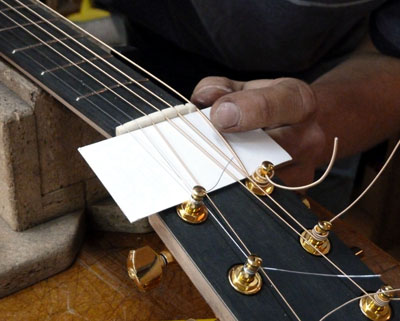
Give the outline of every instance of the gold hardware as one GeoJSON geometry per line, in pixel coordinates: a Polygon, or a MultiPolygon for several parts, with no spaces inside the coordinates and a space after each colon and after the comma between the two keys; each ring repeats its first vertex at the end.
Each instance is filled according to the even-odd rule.
{"type": "Polygon", "coordinates": [[[177,213],[180,217],[180,218],[189,223],[194,224],[198,224],[204,222],[208,216],[208,212],[207,208],[204,204],[203,200],[206,195],[206,191],[204,187],[200,186],[194,186],[192,191],[191,200],[185,202],[177,206],[177,213]]]}
{"type": "Polygon", "coordinates": [[[389,304],[390,301],[394,296],[392,292],[387,292],[393,290],[392,286],[386,285],[380,288],[377,292],[368,296],[361,298],[359,305],[362,312],[368,319],[375,321],[381,321],[390,320],[392,313],[391,308],[389,304]]]}
{"type": "Polygon", "coordinates": [[[239,292],[243,294],[250,295],[254,294],[260,291],[262,286],[262,280],[261,276],[258,271],[261,266],[262,262],[261,258],[254,255],[250,255],[247,259],[247,262],[243,265],[236,265],[231,268],[228,274],[229,280],[234,289],[239,292]]]}
{"type": "Polygon", "coordinates": [[[274,189],[273,185],[269,183],[265,176],[272,178],[275,172],[274,165],[270,162],[264,161],[256,170],[251,176],[251,180],[249,179],[246,180],[246,185],[248,189],[257,195],[260,196],[268,195],[272,193],[274,189]],[[253,181],[255,181],[258,186],[255,185],[253,181]]]}
{"type": "Polygon", "coordinates": [[[127,260],[127,266],[128,274],[140,291],[147,291],[157,286],[161,280],[163,268],[168,264],[174,262],[174,259],[169,251],[162,251],[158,255],[154,250],[148,246],[130,251],[127,260]]]}
{"type": "Polygon", "coordinates": [[[312,230],[303,231],[300,238],[300,244],[307,252],[316,256],[321,256],[321,253],[325,255],[329,253],[331,246],[330,242],[328,238],[329,232],[332,228],[332,224],[328,221],[319,221],[317,225],[316,224],[312,230]],[[318,249],[319,251],[315,250],[318,249]]]}

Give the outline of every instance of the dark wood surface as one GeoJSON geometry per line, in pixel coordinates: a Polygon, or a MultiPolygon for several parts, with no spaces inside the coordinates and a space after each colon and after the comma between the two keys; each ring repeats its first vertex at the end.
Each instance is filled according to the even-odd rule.
{"type": "MultiPolygon", "coordinates": [[[[213,318],[213,313],[178,265],[171,265],[168,269],[160,286],[151,292],[144,294],[136,290],[127,275],[125,265],[126,257],[129,249],[136,248],[148,244],[161,251],[164,247],[158,236],[153,233],[142,235],[119,233],[111,233],[89,232],[86,240],[77,260],[68,270],[8,297],[0,300],[0,321],[75,320],[91,320],[95,321],[128,320],[142,321],[155,320],[184,320],[190,318],[213,318]]],[[[336,234],[350,247],[357,246],[364,249],[365,254],[362,260],[376,273],[381,273],[383,281],[396,287],[400,287],[400,263],[342,222],[336,222],[335,227],[336,234]]],[[[314,212],[323,217],[327,217],[331,214],[317,204],[313,203],[314,212]]]]}

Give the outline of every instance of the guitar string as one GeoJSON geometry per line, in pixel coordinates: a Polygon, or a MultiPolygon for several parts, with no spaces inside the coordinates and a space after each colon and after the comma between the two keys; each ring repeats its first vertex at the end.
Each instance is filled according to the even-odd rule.
{"type": "Polygon", "coordinates": [[[375,177],[359,196],[347,207],[342,211],[330,220],[331,223],[335,221],[337,219],[342,216],[352,208],[369,190],[375,183],[377,180],[381,175],[388,165],[392,159],[394,155],[398,149],[400,145],[400,138],[397,143],[393,149],[391,153],[380,170],[375,177]]]}
{"type": "MultiPolygon", "coordinates": [[[[269,277],[266,275],[270,282],[273,286],[275,290],[279,295],[281,298],[285,303],[289,309],[294,315],[297,319],[297,320],[301,321],[299,317],[298,317],[296,313],[286,299],[281,293],[279,290],[269,277]]],[[[164,139],[165,143],[167,143],[169,148],[174,151],[174,150],[167,140],[164,139]]],[[[194,180],[196,179],[194,177],[188,168],[186,167],[187,172],[191,175],[194,180]]],[[[36,36],[32,34],[36,39],[38,38],[36,36]]],[[[185,165],[183,162],[181,163],[184,165],[185,165]]],[[[225,169],[227,166],[223,169],[225,170],[225,169]]],[[[16,23],[15,20],[14,23],[16,23]]],[[[31,34],[30,31],[29,33],[31,34]]],[[[161,134],[160,131],[159,133],[161,134]]]]}
{"type": "MultiPolygon", "coordinates": [[[[288,189],[295,190],[309,188],[316,185],[324,179],[330,170],[331,164],[333,164],[334,158],[333,156],[327,170],[321,178],[317,181],[308,185],[301,187],[295,187],[289,188],[283,185],[275,184],[276,186],[284,189],[288,189]]],[[[230,151],[234,156],[244,170],[245,168],[237,155],[233,150],[229,144],[226,144],[226,141],[218,131],[215,132],[220,136],[230,151]]],[[[188,102],[189,101],[170,87],[153,75],[148,72],[148,71],[141,68],[145,73],[150,75],[154,79],[158,80],[162,84],[171,90],[176,94],[183,98],[188,102]]],[[[131,78],[135,83],[145,90],[171,107],[174,107],[161,98],[150,91],[145,87],[140,84],[138,84],[135,80],[131,78]]],[[[61,29],[54,25],[50,23],[55,28],[59,31],[63,33],[68,37],[71,37],[61,29]]],[[[50,11],[51,11],[67,21],[67,19],[49,7],[50,11]]],[[[115,69],[115,67],[106,60],[101,57],[99,58],[106,63],[110,66],[115,69]]],[[[200,113],[205,120],[209,122],[208,118],[196,108],[200,113]]],[[[32,12],[42,18],[44,17],[40,15],[31,9],[27,8],[32,12]]],[[[70,38],[75,42],[84,47],[80,42],[73,38],[70,38]]],[[[184,121],[188,121],[182,115],[178,112],[179,117],[181,117],[184,121]]],[[[118,69],[116,69],[118,71],[130,79],[130,77],[118,69]]],[[[82,31],[93,38],[92,36],[81,28],[78,28],[82,31]]],[[[86,49],[96,55],[97,54],[87,48],[86,49]]],[[[105,44],[96,38],[96,40],[100,42],[104,45],[105,44]]],[[[334,151],[336,147],[336,138],[335,140],[334,151]]],[[[128,89],[123,83],[122,86],[128,89]]],[[[207,138],[204,135],[202,139],[207,138]]],[[[109,48],[114,51],[111,47],[107,46],[109,48]]],[[[247,172],[245,176],[249,176],[247,172]]],[[[130,61],[131,65],[134,62],[130,61]]],[[[18,3],[22,3],[21,2],[17,0],[18,3]]],[[[126,58],[122,54],[122,57],[126,58]]],[[[201,135],[198,131],[197,133],[201,135]]],[[[213,129],[215,128],[211,126],[213,129]]],[[[210,141],[207,142],[210,143],[210,141]]]]}
{"type": "MultiPolygon", "coordinates": [[[[175,173],[178,178],[180,178],[181,182],[176,179],[176,177],[170,174],[171,177],[184,188],[186,188],[189,194],[192,188],[189,184],[182,186],[182,183],[185,182],[180,176],[178,172],[171,163],[169,159],[162,154],[159,149],[155,148],[153,149],[159,154],[175,173]]],[[[154,157],[153,153],[149,152],[147,145],[143,144],[143,142],[135,137],[131,132],[130,137],[134,139],[147,153],[165,169],[165,164],[164,164],[154,157]]],[[[94,107],[111,119],[117,123],[122,124],[119,120],[116,119],[101,108],[89,99],[87,101],[94,107]]],[[[59,81],[63,83],[63,85],[67,87],[79,95],[81,93],[73,87],[55,74],[52,73],[51,76],[55,77],[59,81]]],[[[105,102],[109,104],[122,113],[125,113],[117,106],[102,95],[98,95],[100,99],[104,100],[105,102]]],[[[156,147],[145,130],[139,132],[144,135],[145,139],[148,140],[153,147],[156,147]]],[[[21,53],[41,67],[45,68],[44,66],[30,56],[25,53],[21,53]]],[[[51,62],[57,65],[52,59],[44,55],[39,51],[35,50],[37,53],[51,62]]],[[[81,80],[78,78],[67,70],[63,70],[70,76],[77,81],[81,80]]],[[[131,121],[136,121],[136,119],[132,118],[128,115],[126,115],[131,121]]],[[[93,90],[89,85],[85,84],[83,85],[91,90],[93,90]]],[[[0,34],[0,38],[7,39],[3,34],[0,34]]],[[[140,124],[137,126],[142,129],[140,124]]]]}
{"type": "Polygon", "coordinates": [[[337,153],[338,137],[335,137],[334,140],[333,151],[328,165],[325,171],[321,177],[317,180],[309,184],[300,186],[296,186],[296,187],[279,184],[273,181],[272,180],[267,174],[265,178],[272,185],[280,189],[295,191],[308,189],[317,185],[324,181],[330,172],[335,162],[337,153]]]}
{"type": "MultiPolygon", "coordinates": [[[[287,214],[293,219],[294,219],[287,211],[283,209],[281,205],[276,203],[275,200],[272,199],[280,208],[284,210],[286,214],[287,214]]],[[[39,38],[36,35],[32,34],[37,40],[39,38]]],[[[8,4],[3,1],[2,2],[4,3],[11,8],[8,4]]],[[[307,231],[304,227],[300,225],[303,229],[307,231]]],[[[341,271],[342,274],[343,272],[337,267],[339,271],[341,271]]],[[[21,13],[17,12],[18,14],[22,15],[21,13]]],[[[49,48],[53,50],[52,46],[51,48],[50,46],[49,48]]],[[[328,261],[332,264],[332,263],[329,259],[328,261]]],[[[298,224],[297,220],[294,221],[298,224]]],[[[288,223],[284,221],[286,225],[288,223]]],[[[111,90],[109,90],[113,92],[115,91],[111,90]]],[[[267,206],[267,208],[272,209],[267,206]]],[[[290,225],[287,226],[291,227],[293,229],[290,225]]],[[[273,214],[277,215],[276,213],[273,214]]],[[[356,284],[354,281],[353,284],[354,282],[356,286],[356,284]]],[[[39,28],[41,27],[39,26],[38,26],[39,28]]],[[[82,71],[86,72],[83,70],[82,70],[82,71]]],[[[271,198],[268,194],[267,196],[269,196],[271,198]]],[[[25,27],[24,29],[26,30],[25,27]]],[[[140,109],[139,111],[141,112],[140,109]]],[[[265,202],[264,204],[266,205],[265,202]]],[[[296,232],[299,234],[297,231],[296,232]]],[[[351,278],[350,280],[352,281],[351,278]]],[[[357,286],[359,287],[358,284],[357,286]]],[[[68,58],[67,60],[69,60],[68,58]]],[[[72,61],[71,63],[73,63],[72,61]]],[[[80,67],[79,69],[81,69],[80,67]]],[[[97,80],[96,78],[95,80],[97,80]]],[[[40,39],[39,40],[40,42],[40,39]]],[[[279,218],[279,215],[278,216],[279,218]]],[[[318,249],[317,250],[318,252],[318,249]]]]}
{"type": "MultiPolygon", "coordinates": [[[[117,71],[132,81],[138,86],[154,96],[164,103],[171,107],[173,106],[151,91],[126,74],[121,71],[109,62],[73,37],[49,21],[48,24],[66,36],[89,52],[97,57],[117,71]]],[[[159,109],[136,93],[130,89],[100,68],[95,64],[68,46],[61,40],[60,43],[99,70],[140,99],[159,112],[161,110],[159,109]]],[[[241,168],[239,171],[244,170],[244,176],[251,180],[242,162],[235,152],[218,131],[212,125],[207,117],[197,108],[197,110],[208,123],[215,132],[217,132],[220,137],[231,153],[238,162],[241,168]]],[[[179,117],[186,122],[189,122],[191,128],[211,145],[215,149],[223,156],[227,156],[219,150],[215,145],[184,117],[178,112],[179,117]]],[[[329,172],[334,162],[337,146],[337,139],[335,139],[333,153],[330,163],[330,165],[322,177],[325,178],[329,172]]],[[[55,39],[58,39],[42,27],[37,25],[38,28],[55,39]]],[[[46,21],[46,19],[35,11],[28,7],[26,7],[28,10],[46,21]]],[[[319,181],[310,184],[307,186],[316,186],[322,179],[317,180],[319,181]]],[[[25,17],[28,21],[33,22],[29,18],[16,11],[16,12],[25,17]]],[[[141,112],[141,110],[132,104],[130,104],[132,107],[141,112]]],[[[14,0],[20,4],[24,5],[20,0],[14,0]]],[[[118,97],[129,103],[119,95],[118,97]]],[[[170,121],[168,117],[165,116],[166,120],[170,121]]],[[[257,187],[258,187],[257,183],[253,182],[257,187]]],[[[58,14],[59,18],[63,16],[58,14]]],[[[112,89],[111,91],[116,94],[112,89]]],[[[4,0],[3,3],[7,3],[4,0]]],[[[145,116],[145,113],[141,113],[145,116]]]]}
{"type": "MultiPolygon", "coordinates": [[[[286,299],[280,292],[276,286],[273,283],[271,279],[270,281],[274,288],[281,297],[282,299],[288,307],[291,312],[296,316],[297,320],[301,321],[298,317],[294,310],[293,309],[287,301],[286,299]]],[[[191,175],[193,179],[195,179],[193,175],[191,174],[190,169],[189,171],[187,167],[186,169],[190,175],[191,175]]],[[[169,148],[173,148],[172,147],[169,143],[169,148]]],[[[267,277],[268,279],[268,276],[267,277]]]]}
{"type": "MultiPolygon", "coordinates": [[[[265,271],[266,270],[261,270],[262,274],[264,274],[264,275],[270,284],[278,294],[295,317],[298,321],[301,321],[300,317],[297,314],[291,306],[283,294],[278,288],[271,278],[269,276],[265,271]]],[[[214,219],[215,220],[219,223],[215,216],[209,208],[209,212],[214,219]]],[[[215,206],[214,202],[210,201],[212,202],[214,207],[219,211],[219,209],[215,206]]],[[[246,249],[249,255],[252,253],[246,248],[246,249]]],[[[225,232],[227,232],[228,231],[225,230],[224,228],[225,232]]],[[[222,224],[219,225],[222,227],[222,224]]],[[[242,253],[244,254],[243,250],[242,253]]],[[[208,199],[211,200],[211,198],[208,199]]],[[[229,237],[229,234],[227,233],[228,235],[229,237]]],[[[247,257],[246,254],[245,257],[247,257]]]]}
{"type": "MultiPolygon", "coordinates": [[[[146,114],[142,112],[139,108],[132,104],[122,97],[120,95],[116,94],[114,90],[109,89],[110,91],[116,95],[121,99],[143,114],[143,115],[147,115],[146,114]]],[[[77,66],[79,69],[85,73],[98,82],[103,86],[106,87],[104,84],[97,79],[92,76],[83,69],[81,67],[77,66]]],[[[83,59],[87,59],[86,58],[78,53],[62,42],[60,43],[64,45],[64,46],[68,48],[83,59]]],[[[36,26],[41,30],[43,31],[47,34],[54,38],[54,36],[40,26],[36,26]]],[[[32,20],[28,18],[19,12],[15,11],[16,12],[27,20],[32,22],[32,20]]],[[[66,59],[72,64],[74,63],[73,62],[60,53],[57,53],[61,56],[65,59],[66,59]]],[[[44,43],[47,47],[56,52],[57,52],[55,49],[48,45],[49,44],[44,43]]],[[[33,34],[28,31],[31,35],[32,35],[37,39],[43,42],[40,38],[33,34]]],[[[220,152],[223,157],[226,158],[225,154],[218,150],[216,152],[220,152]]],[[[88,61],[89,63],[93,65],[97,68],[99,68],[98,66],[93,64],[92,62],[88,61]]],[[[10,5],[2,0],[3,3],[10,7],[10,5]]],[[[258,186],[257,182],[252,182],[257,186],[258,186]]],[[[44,18],[41,16],[34,12],[39,17],[44,18]]],[[[156,108],[156,107],[147,102],[149,104],[153,107],[156,108]]],[[[175,127],[176,127],[174,123],[170,123],[175,127]]],[[[243,174],[244,176],[248,176],[246,171],[246,174],[243,174]]],[[[134,95],[138,96],[137,94],[133,92],[134,95]]],[[[253,179],[249,177],[248,177],[247,178],[251,180],[253,179]]],[[[190,140],[190,137],[185,137],[190,140]]],[[[237,154],[233,153],[234,157],[237,154]]],[[[54,25],[50,23],[49,24],[51,25],[55,26],[54,25]]],[[[17,0],[20,4],[21,2],[17,0]]],[[[25,28],[23,29],[27,31],[27,30],[25,28]]],[[[71,39],[75,41],[77,40],[73,39],[71,39]]],[[[170,122],[168,118],[166,119],[170,122]]],[[[193,126],[190,127],[193,129],[193,126]]],[[[28,9],[32,11],[32,10],[28,8],[28,9]]],[[[215,145],[212,147],[216,147],[215,145]]],[[[103,70],[100,71],[104,72],[103,70]]],[[[145,101],[144,98],[143,101],[145,101]]],[[[235,163],[234,166],[236,165],[235,163]]]]}
{"type": "MultiPolygon", "coordinates": [[[[287,215],[293,219],[294,219],[297,224],[299,224],[287,211],[283,209],[283,207],[270,197],[272,196],[266,195],[269,197],[283,210],[284,210],[287,215]]],[[[24,28],[24,27],[22,28],[33,36],[40,41],[42,40],[24,28]]],[[[283,220],[285,224],[286,224],[291,228],[294,230],[287,222],[283,220]]],[[[309,232],[304,227],[300,225],[308,234],[309,232]]],[[[86,71],[81,68],[77,67],[80,69],[87,74],[88,74],[86,71]]],[[[73,65],[73,62],[69,60],[70,59],[64,57],[64,59],[66,59],[72,63],[73,65]]],[[[275,215],[276,215],[281,219],[278,214],[273,211],[275,215]]],[[[355,282],[350,279],[355,285],[359,287],[355,282]]],[[[47,45],[48,47],[54,51],[55,51],[53,48],[47,45]]],[[[2,2],[4,3],[11,8],[8,4],[3,1],[2,2]]],[[[341,273],[343,273],[340,269],[336,266],[341,273]]],[[[101,82],[94,78],[94,79],[100,83],[102,83],[101,82]]],[[[23,16],[25,16],[18,12],[17,13],[23,16]]],[[[39,26],[37,26],[41,29],[44,29],[39,26]]],[[[271,208],[267,206],[270,210],[272,210],[271,208]]],[[[328,261],[332,264],[332,263],[329,259],[328,261]]],[[[113,90],[109,90],[111,91],[115,93],[113,90]]],[[[136,106],[132,106],[136,109],[138,109],[134,107],[136,106]]],[[[140,109],[139,111],[143,113],[140,109]]],[[[191,139],[187,137],[189,140],[191,139]]],[[[266,205],[266,204],[262,202],[262,203],[266,205]]],[[[62,56],[64,55],[59,54],[62,56]]],[[[16,22],[15,22],[15,23],[19,24],[16,22]]],[[[48,32],[45,30],[44,30],[44,31],[48,32]]],[[[237,177],[236,180],[238,180],[237,177]]],[[[319,250],[317,249],[316,249],[317,251],[319,250]]],[[[28,17],[27,19],[29,20],[28,17]]],[[[51,33],[50,35],[52,36],[51,33]]],[[[122,96],[121,98],[123,99],[122,96]]],[[[132,105],[131,103],[130,105],[132,105]]],[[[104,84],[103,85],[104,87],[104,84]]],[[[179,131],[179,128],[178,129],[179,131]]]]}
{"type": "MultiPolygon", "coordinates": [[[[131,103],[111,89],[80,67],[50,46],[34,34],[29,32],[24,27],[24,30],[28,32],[39,41],[58,54],[96,81],[100,83],[103,87],[110,91],[126,103],[144,115],[142,116],[148,116],[136,106],[131,103]]],[[[61,41],[58,42],[67,48],[94,67],[116,82],[121,86],[150,106],[155,110],[160,111],[158,108],[133,91],[124,84],[117,80],[91,61],[61,41]]],[[[77,43],[89,52],[90,52],[103,61],[110,65],[119,72],[122,73],[119,69],[91,50],[72,37],[40,15],[28,7],[28,10],[32,11],[34,14],[48,22],[49,25],[58,30],[77,43]]],[[[204,139],[219,153],[224,157],[227,156],[219,150],[217,146],[213,143],[184,117],[178,112],[179,117],[186,123],[200,136],[204,139]]],[[[248,174],[242,162],[235,152],[218,131],[218,135],[228,149],[238,162],[241,168],[239,171],[243,171],[245,178],[248,174]]],[[[131,80],[138,86],[139,86],[169,106],[176,108],[149,90],[134,79],[123,73],[127,77],[131,80]]],[[[38,28],[50,36],[57,40],[60,40],[46,30],[18,11],[13,11],[29,21],[38,28]]],[[[209,119],[201,112],[197,109],[201,114],[203,118],[207,119],[207,123],[211,125],[209,119]]],[[[3,1],[2,2],[12,9],[10,5],[7,2],[3,1]]],[[[164,114],[165,119],[169,122],[172,121],[164,114]]],[[[216,131],[215,127],[211,126],[214,132],[216,131]]],[[[19,3],[24,4],[17,0],[15,0],[19,3]]],[[[170,124],[175,127],[174,123],[170,124]]],[[[152,121],[154,125],[153,119],[152,121]]]]}
{"type": "Polygon", "coordinates": [[[315,185],[315,184],[314,183],[314,185],[315,185]]]}
{"type": "MultiPolygon", "coordinates": [[[[344,307],[349,304],[355,301],[363,298],[372,295],[374,295],[374,293],[370,293],[370,295],[362,295],[358,297],[353,298],[347,301],[341,305],[332,310],[322,317],[319,321],[323,321],[324,320],[331,315],[344,307]]],[[[389,293],[393,292],[397,292],[400,291],[400,288],[384,291],[389,293]]],[[[391,298],[391,301],[400,301],[400,298],[391,298]]]]}
{"type": "MultiPolygon", "coordinates": [[[[297,319],[297,320],[301,321],[300,317],[296,313],[287,300],[283,294],[278,288],[271,278],[267,273],[266,270],[273,271],[285,272],[294,274],[307,275],[319,276],[328,277],[343,277],[343,275],[338,275],[326,274],[295,271],[267,267],[263,267],[260,271],[265,277],[281,298],[289,308],[293,314],[297,319]]],[[[221,228],[231,240],[237,247],[246,259],[250,255],[252,255],[250,251],[240,238],[236,235],[236,236],[240,241],[246,250],[248,254],[247,256],[244,251],[221,223],[210,209],[208,209],[209,213],[221,228]]],[[[352,275],[352,277],[367,278],[375,277],[379,277],[381,275],[352,275]]],[[[215,204],[208,195],[207,195],[213,207],[219,212],[220,212],[219,208],[215,204]]],[[[363,296],[368,296],[373,299],[372,294],[367,293],[363,296]]],[[[218,213],[221,215],[223,213],[218,213]]]]}
{"type": "Polygon", "coordinates": [[[278,290],[278,292],[279,292],[279,291],[278,290]]]}
{"type": "MultiPolygon", "coordinates": [[[[72,65],[76,67],[84,73],[107,89],[119,98],[125,102],[139,112],[144,116],[149,116],[139,108],[114,91],[114,90],[107,86],[102,82],[85,70],[64,55],[59,52],[44,41],[39,37],[30,31],[20,24],[14,19],[8,16],[2,12],[1,13],[29,34],[42,43],[61,57],[66,60],[72,65]]],[[[77,55],[91,63],[93,63],[81,55],[71,48],[67,46],[61,41],[61,43],[77,55]]],[[[172,147],[171,149],[175,155],[181,163],[183,167],[187,169],[187,165],[182,162],[179,156],[172,147]]],[[[45,32],[55,39],[57,39],[46,30],[36,24],[34,25],[45,32]]],[[[27,17],[19,12],[15,10],[13,11],[18,14],[27,20],[31,22],[33,21],[27,17]]],[[[154,122],[151,117],[149,117],[152,122],[155,129],[159,132],[158,126],[154,122]]],[[[166,140],[164,135],[161,135],[166,144],[171,147],[170,143],[166,140]]],[[[10,5],[4,1],[2,2],[11,9],[13,8],[10,5]]],[[[124,112],[122,113],[130,119],[133,118],[124,112]]],[[[173,126],[177,128],[174,122],[169,121],[173,126]]],[[[197,181],[189,171],[187,172],[192,176],[193,180],[197,181]]],[[[147,102],[149,105],[154,106],[148,102],[147,102]]],[[[134,93],[137,97],[141,97],[134,93]]],[[[114,80],[116,79],[109,76],[114,80]]],[[[118,107],[117,109],[122,112],[118,107]]],[[[98,66],[95,67],[99,68],[98,66]]],[[[134,121],[137,122],[137,120],[134,121]]]]}
{"type": "MultiPolygon", "coordinates": [[[[321,273],[301,271],[279,268],[267,266],[263,266],[262,268],[268,271],[272,271],[283,272],[291,274],[297,274],[310,276],[327,277],[346,278],[341,274],[335,274],[321,273]]],[[[227,230],[214,214],[209,210],[212,217],[226,234],[232,242],[244,256],[246,259],[251,253],[246,246],[247,255],[244,251],[233,237],[227,230]]],[[[353,274],[347,276],[354,278],[379,278],[383,275],[379,274],[353,274]]]]}
{"type": "MultiPolygon", "coordinates": [[[[176,108],[170,104],[157,95],[150,91],[145,87],[129,76],[121,71],[113,65],[93,51],[85,46],[83,44],[55,25],[51,23],[48,24],[68,37],[76,43],[87,50],[87,51],[96,56],[104,62],[123,75],[134,82],[143,89],[157,98],[164,103],[173,108],[176,108]]],[[[238,162],[241,168],[246,173],[243,175],[249,178],[249,175],[239,157],[219,132],[215,128],[210,122],[210,121],[196,106],[196,111],[200,113],[205,120],[206,120],[213,130],[213,131],[217,133],[224,143],[228,148],[228,149],[238,162]]],[[[319,180],[304,187],[301,187],[304,189],[319,184],[328,175],[331,168],[335,159],[335,155],[331,158],[330,164],[324,174],[319,180]]],[[[213,145],[213,149],[217,148],[210,140],[199,131],[198,132],[196,127],[191,126],[193,130],[195,130],[197,134],[202,135],[200,136],[208,142],[206,143],[213,145]]],[[[137,94],[123,84],[119,82],[117,82],[136,96],[137,94]]],[[[43,19],[44,17],[33,10],[28,8],[28,9],[39,17],[43,19]]],[[[190,122],[180,114],[178,110],[178,116],[186,122],[190,122]]],[[[143,101],[149,104],[153,108],[158,111],[160,111],[159,109],[143,99],[143,101]]],[[[334,150],[336,150],[337,139],[335,139],[334,144],[334,150]]],[[[98,68],[96,64],[90,63],[94,66],[98,68]]],[[[299,189],[301,188],[292,188],[292,190],[299,189]]],[[[22,3],[18,0],[15,0],[19,3],[22,3]]],[[[110,76],[113,80],[118,81],[113,78],[110,76]]],[[[282,187],[287,189],[287,187],[282,187]]]]}
{"type": "MultiPolygon", "coordinates": [[[[110,67],[116,71],[132,81],[140,88],[144,90],[151,95],[168,106],[175,109],[178,115],[182,120],[190,125],[194,131],[204,139],[208,140],[208,144],[212,143],[207,137],[202,135],[202,133],[185,118],[183,116],[175,107],[166,101],[161,97],[150,90],[122,71],[105,59],[100,56],[95,52],[83,44],[72,37],[67,33],[63,30],[54,24],[48,21],[48,24],[69,38],[87,51],[96,56],[110,67]]],[[[238,156],[227,141],[224,138],[220,132],[213,126],[208,118],[195,106],[196,110],[217,135],[223,142],[238,163],[244,172],[248,174],[244,176],[249,176],[244,165],[238,156]]],[[[104,72],[102,69],[98,69],[103,72],[109,77],[120,84],[124,88],[132,93],[156,110],[159,111],[161,110],[151,104],[146,100],[141,97],[134,92],[123,84],[104,72]]],[[[47,20],[44,17],[28,7],[26,8],[40,18],[47,20]]],[[[71,25],[72,23],[62,15],[58,14],[57,16],[62,17],[63,20],[66,21],[71,25]]],[[[44,7],[48,7],[42,3],[37,0],[33,0],[39,3],[44,7]]],[[[14,0],[22,5],[24,4],[18,0],[14,0]]],[[[93,64],[94,68],[98,65],[93,64]]],[[[167,120],[168,118],[164,115],[167,120]]]]}

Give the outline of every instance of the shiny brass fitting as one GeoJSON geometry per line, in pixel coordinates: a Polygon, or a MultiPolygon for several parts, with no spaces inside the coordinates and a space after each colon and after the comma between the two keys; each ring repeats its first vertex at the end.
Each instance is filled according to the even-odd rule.
{"type": "Polygon", "coordinates": [[[317,225],[314,226],[314,228],[303,232],[300,238],[300,244],[307,252],[316,256],[321,256],[321,253],[325,255],[329,253],[331,246],[329,239],[328,240],[329,232],[332,227],[332,223],[328,221],[319,221],[317,225]]]}
{"type": "Polygon", "coordinates": [[[260,291],[262,286],[262,280],[261,276],[258,271],[262,264],[262,259],[254,255],[250,255],[247,259],[247,262],[243,265],[236,265],[231,268],[228,274],[228,276],[230,283],[235,290],[243,294],[250,295],[254,294],[260,291]]]}
{"type": "Polygon", "coordinates": [[[392,286],[386,285],[380,288],[377,292],[368,296],[361,298],[359,305],[362,312],[368,319],[375,321],[381,321],[390,320],[392,314],[392,310],[389,304],[391,300],[394,296],[392,292],[387,292],[393,290],[392,286]]]}
{"type": "Polygon", "coordinates": [[[191,199],[177,206],[177,213],[181,219],[189,223],[194,224],[198,224],[204,222],[208,216],[208,212],[207,208],[204,204],[203,200],[206,195],[206,191],[204,187],[198,185],[193,187],[192,193],[191,195],[191,199]]]}
{"type": "Polygon", "coordinates": [[[274,176],[275,171],[274,170],[274,166],[271,162],[265,161],[256,169],[256,171],[251,175],[251,179],[247,179],[245,183],[248,189],[254,193],[259,196],[263,196],[267,194],[271,194],[274,190],[274,186],[267,181],[266,176],[270,178],[274,176]],[[257,185],[254,184],[257,183],[257,185]]]}
{"type": "Polygon", "coordinates": [[[149,245],[144,247],[130,251],[127,260],[127,269],[129,277],[133,280],[138,289],[143,292],[153,289],[160,283],[162,276],[163,269],[170,263],[174,262],[174,259],[169,251],[161,251],[158,255],[149,245]]]}

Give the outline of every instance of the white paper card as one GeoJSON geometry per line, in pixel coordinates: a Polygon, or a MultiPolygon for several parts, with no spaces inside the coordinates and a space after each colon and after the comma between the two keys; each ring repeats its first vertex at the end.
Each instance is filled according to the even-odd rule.
{"type": "MultiPolygon", "coordinates": [[[[201,146],[209,155],[205,154],[167,121],[97,143],[78,149],[82,155],[114,199],[128,219],[132,222],[165,209],[181,203],[189,198],[193,186],[198,184],[204,186],[208,190],[213,190],[221,188],[235,182],[228,172],[238,179],[245,178],[232,165],[236,162],[226,146],[217,134],[199,113],[195,112],[183,116],[227,156],[226,160],[208,143],[197,135],[182,119],[176,117],[172,120],[182,131],[201,146]],[[220,167],[208,156],[212,155],[220,163],[220,167]]],[[[290,155],[284,150],[262,130],[260,129],[242,133],[223,134],[242,161],[249,173],[253,172],[262,161],[267,160],[277,165],[291,160],[290,155]]],[[[208,117],[210,109],[202,110],[208,117]]]]}

